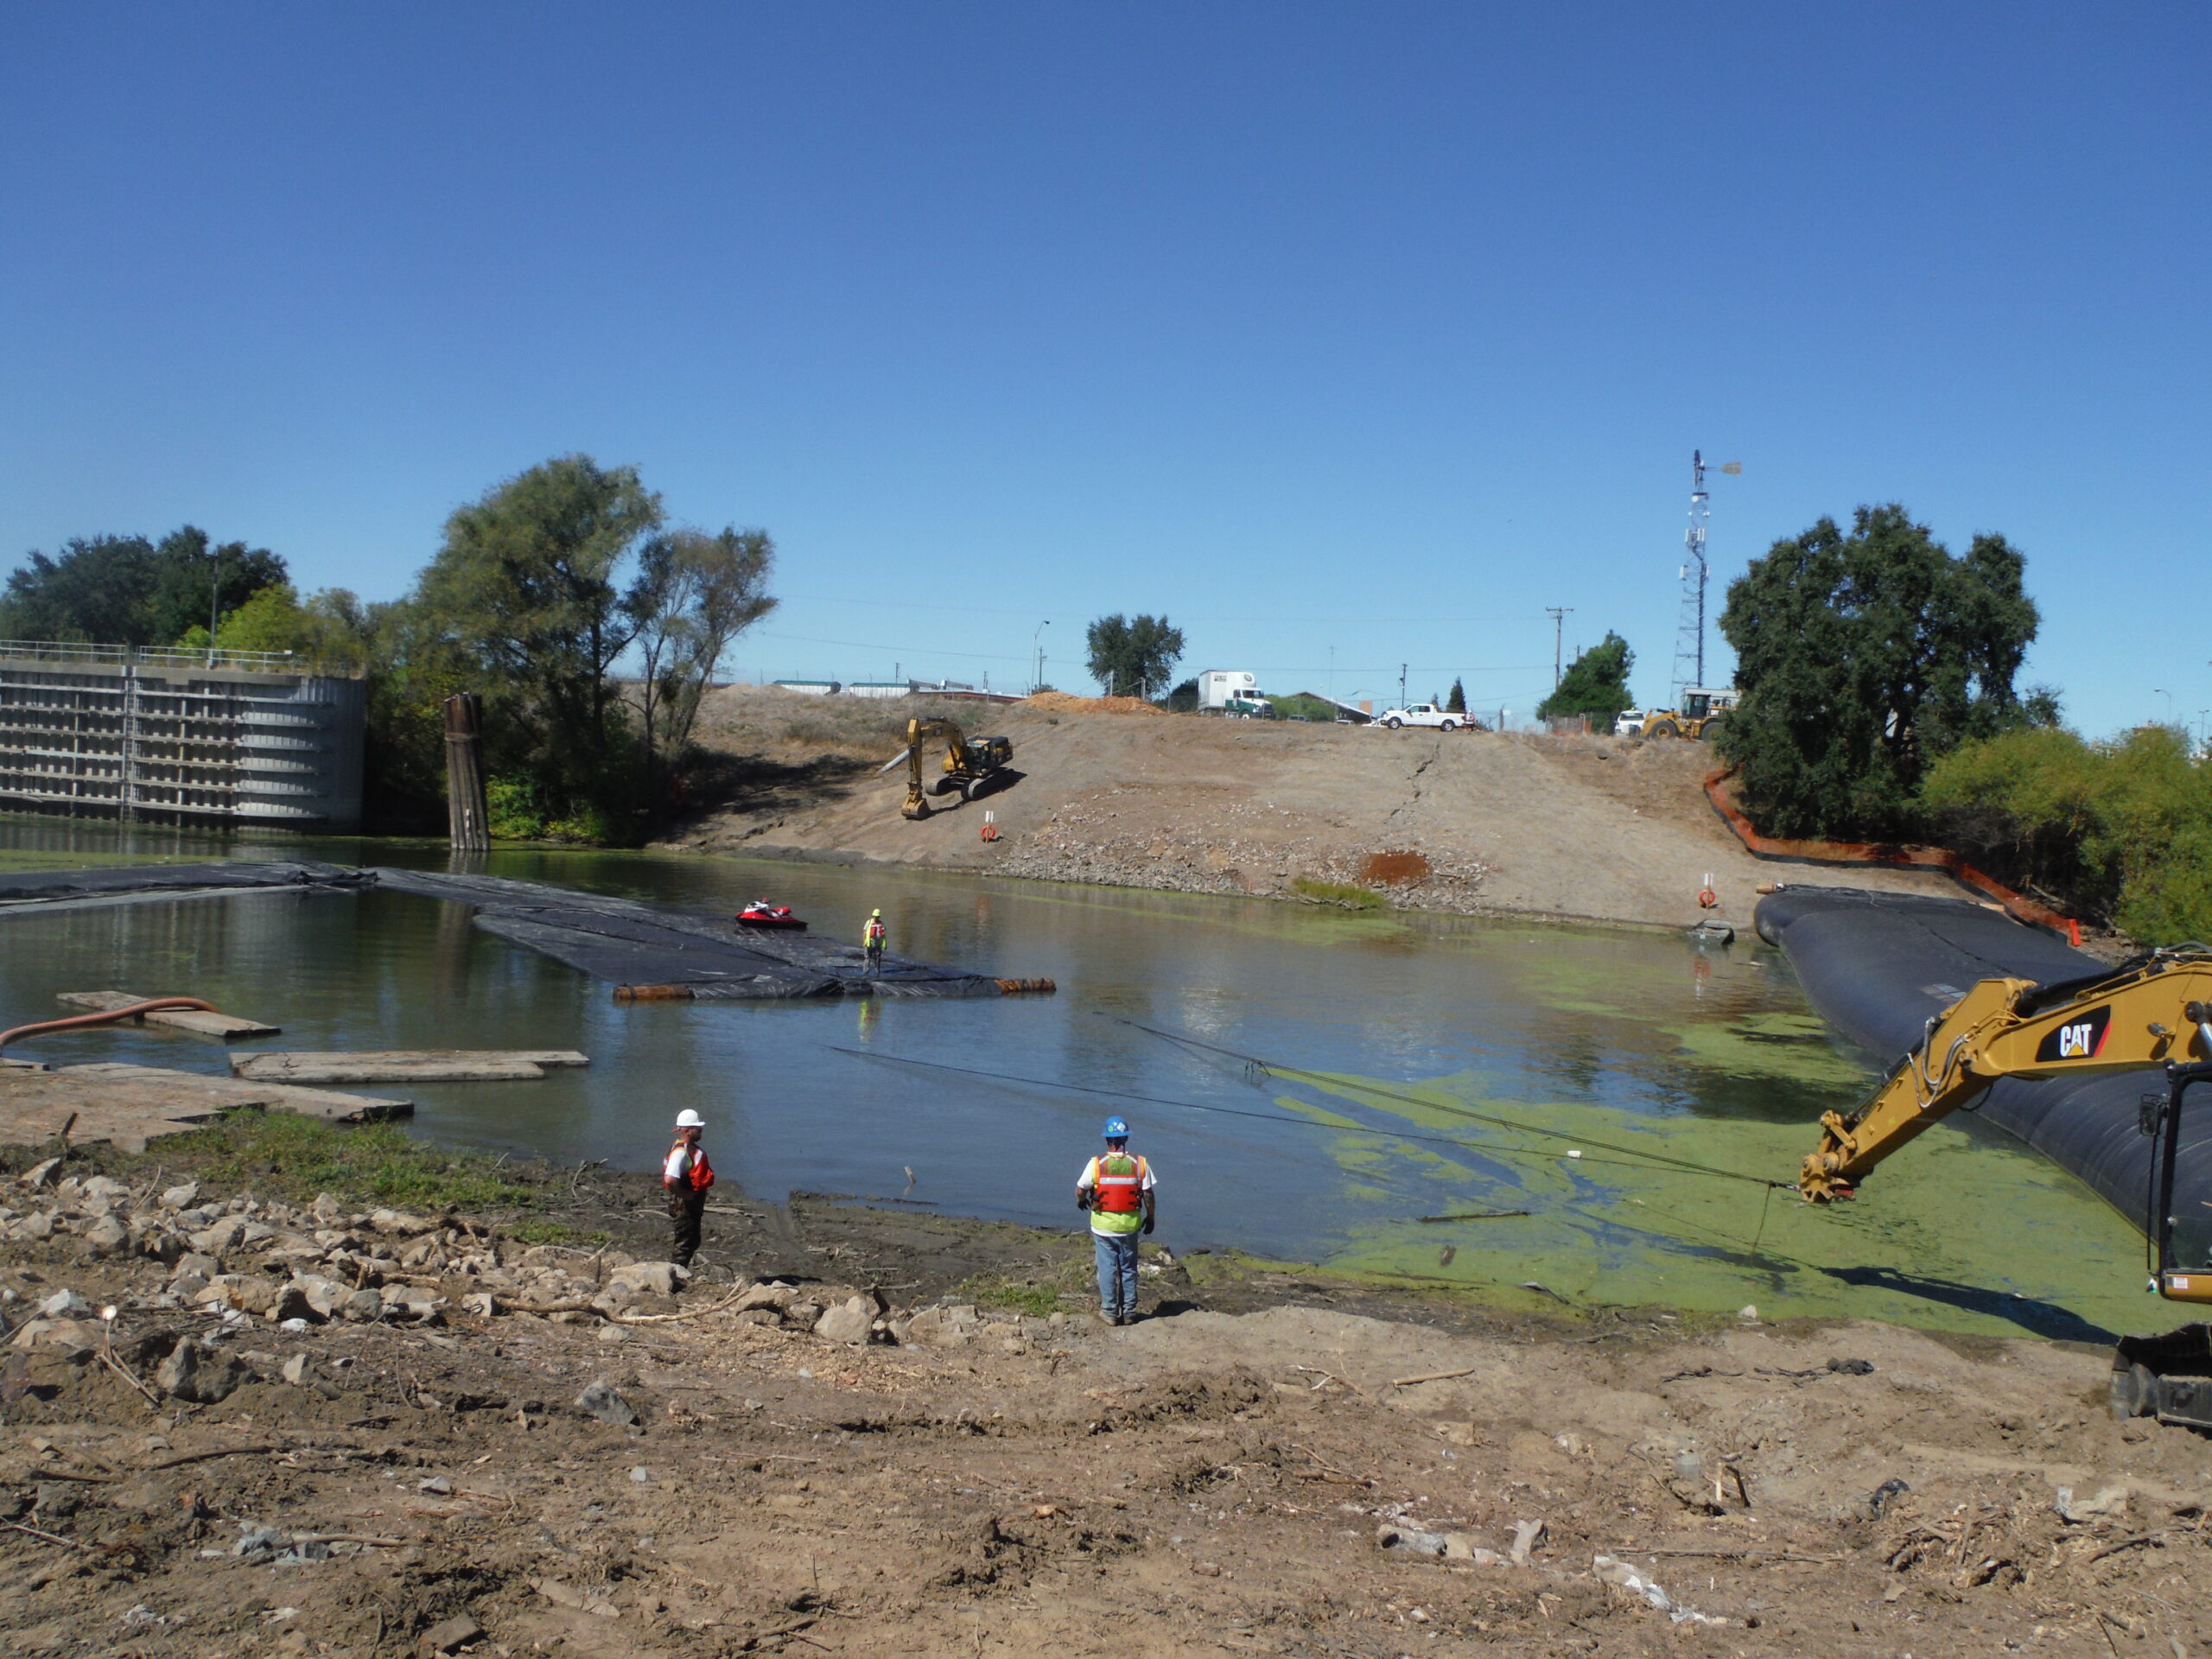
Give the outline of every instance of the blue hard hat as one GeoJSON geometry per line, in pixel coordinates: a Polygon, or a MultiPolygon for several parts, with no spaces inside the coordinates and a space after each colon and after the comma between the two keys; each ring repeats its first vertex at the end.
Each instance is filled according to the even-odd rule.
{"type": "Polygon", "coordinates": [[[1103,1132],[1103,1139],[1126,1139],[1130,1134],[1127,1122],[1121,1117],[1117,1116],[1110,1117],[1106,1121],[1103,1132]]]}

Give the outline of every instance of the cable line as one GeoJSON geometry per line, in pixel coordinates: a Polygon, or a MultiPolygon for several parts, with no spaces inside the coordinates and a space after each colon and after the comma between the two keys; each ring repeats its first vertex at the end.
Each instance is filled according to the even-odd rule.
{"type": "Polygon", "coordinates": [[[1364,1084],[1347,1084],[1333,1074],[1282,1065],[1181,1034],[1154,1028],[1122,1016],[1107,1015],[1111,1020],[1170,1042],[1223,1056],[1270,1076],[1388,1099],[1523,1133],[1574,1141],[1578,1146],[1599,1147],[1678,1172],[1746,1182],[1770,1189],[1796,1189],[1796,1183],[1777,1181],[1642,1148],[1593,1139],[1572,1131],[1524,1122],[1364,1084]]]}

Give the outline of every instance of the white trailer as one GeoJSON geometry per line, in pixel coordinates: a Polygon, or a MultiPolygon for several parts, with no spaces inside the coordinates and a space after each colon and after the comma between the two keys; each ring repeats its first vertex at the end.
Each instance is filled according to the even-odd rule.
{"type": "Polygon", "coordinates": [[[1198,676],[1198,711],[1204,713],[1244,717],[1273,718],[1273,703],[1258,687],[1255,675],[1245,671],[1205,671],[1198,676]]]}

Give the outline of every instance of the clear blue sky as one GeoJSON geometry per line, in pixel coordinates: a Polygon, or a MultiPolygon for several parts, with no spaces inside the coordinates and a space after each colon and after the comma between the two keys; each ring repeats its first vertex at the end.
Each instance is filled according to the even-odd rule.
{"type": "Polygon", "coordinates": [[[1185,667],[1249,667],[1281,690],[1391,696],[1402,661],[1420,697],[1462,676],[1477,705],[1527,710],[1551,683],[1552,605],[1571,606],[1567,645],[1625,633],[1646,700],[1668,689],[1691,449],[1745,466],[1715,483],[1711,549],[1722,582],[1777,537],[1866,501],[1900,499],[1952,544],[1999,529],[2024,550],[2045,625],[2029,667],[2092,733],[2212,705],[2204,572],[2212,509],[2211,10],[2190,1],[2134,5],[676,5],[10,6],[1,15],[0,563],[74,535],[200,526],[283,552],[304,586],[403,592],[456,505],[550,454],[637,463],[679,521],[766,525],[779,542],[782,609],[738,651],[738,677],[947,675],[1020,686],[1042,619],[1051,679],[1077,688],[1083,625],[1103,611],[1166,611],[1189,636],[1185,667]]]}

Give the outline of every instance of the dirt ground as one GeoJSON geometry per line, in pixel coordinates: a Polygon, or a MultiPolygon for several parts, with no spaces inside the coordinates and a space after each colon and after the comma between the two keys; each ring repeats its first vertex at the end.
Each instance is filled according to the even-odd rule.
{"type": "Polygon", "coordinates": [[[1877,1325],[1697,1327],[1662,1310],[1581,1309],[1543,1318],[1280,1274],[1214,1257],[1151,1261],[1142,1321],[1109,1330],[1088,1314],[1080,1238],[805,1201],[774,1210],[731,1199],[709,1216],[708,1267],[674,1298],[652,1284],[660,1222],[639,1182],[574,1183],[553,1223],[599,1238],[548,1245],[484,1222],[188,1189],[176,1171],[94,1151],[1,1183],[0,1301],[12,1330],[0,1379],[0,1623],[13,1652],[158,1656],[480,1654],[1319,1655],[2189,1655],[2212,1638],[2205,1526],[2212,1445],[2186,1432],[2108,1418],[2102,1356],[2052,1343],[1945,1341],[1877,1325]],[[302,1314],[302,1287],[342,1313],[302,1314]]]}
{"type": "Polygon", "coordinates": [[[1714,760],[1707,745],[1675,741],[1415,731],[1174,715],[1153,718],[978,704],[944,706],[972,733],[1003,734],[1014,743],[1014,766],[1002,785],[973,804],[950,796],[925,822],[900,817],[906,771],[876,772],[901,746],[908,707],[733,686],[715,693],[702,713],[699,737],[720,755],[726,805],[695,815],[666,843],[690,850],[911,864],[1126,886],[1300,899],[1296,881],[1370,885],[1406,907],[1683,926],[1710,914],[1747,929],[1760,882],[1796,880],[1957,895],[1957,887],[1930,873],[1773,864],[1753,859],[1711,810],[1700,786],[1714,760]],[[1696,897],[1708,874],[1720,905],[1702,912],[1696,897]],[[979,834],[987,810],[999,835],[988,843],[979,834]]]}

